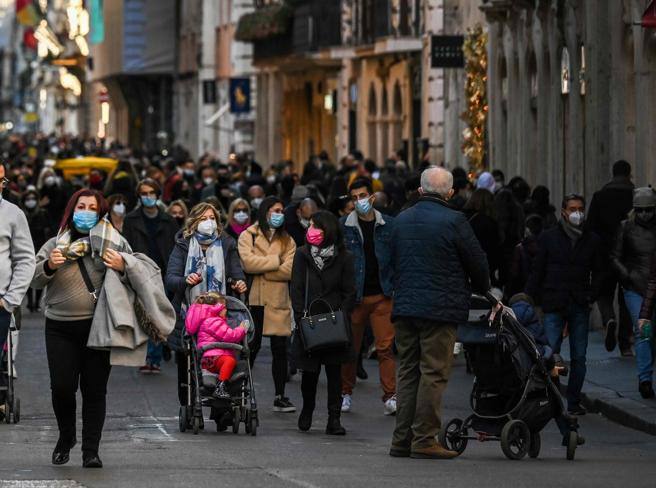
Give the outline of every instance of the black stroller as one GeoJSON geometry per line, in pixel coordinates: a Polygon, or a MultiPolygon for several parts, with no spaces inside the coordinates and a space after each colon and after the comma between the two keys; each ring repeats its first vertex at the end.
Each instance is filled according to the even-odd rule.
{"type": "Polygon", "coordinates": [[[439,434],[439,441],[445,448],[461,453],[465,450],[469,440],[488,441],[500,441],[503,452],[509,459],[520,460],[528,454],[532,459],[538,457],[541,445],[540,432],[551,419],[567,423],[567,459],[573,460],[578,442],[576,418],[566,416],[560,393],[551,379],[550,374],[532,337],[516,320],[510,310],[504,307],[491,321],[491,310],[499,302],[489,294],[485,297],[473,296],[469,322],[458,329],[459,340],[464,344],[468,359],[475,375],[470,401],[473,414],[464,420],[455,418],[444,424],[439,434]]]}
{"type": "Polygon", "coordinates": [[[20,329],[19,322],[12,314],[9,332],[7,335],[6,346],[6,350],[0,350],[0,402],[4,407],[4,419],[7,424],[13,423],[16,424],[20,421],[20,399],[16,396],[14,386],[13,342],[13,333],[20,329]]]}
{"type": "MultiPolygon", "coordinates": [[[[259,423],[255,393],[249,360],[250,351],[248,345],[254,331],[252,326],[242,344],[236,344],[219,342],[206,345],[198,350],[195,337],[186,335],[183,328],[183,348],[187,362],[187,399],[186,406],[181,406],[179,413],[179,429],[181,433],[191,429],[195,435],[204,428],[203,407],[211,407],[217,423],[217,430],[226,430],[221,428],[228,417],[233,433],[238,434],[241,422],[245,424],[245,432],[255,437],[259,423]],[[217,384],[218,379],[216,375],[200,368],[200,359],[205,351],[218,348],[235,350],[238,355],[237,365],[228,383],[228,391],[231,397],[230,401],[214,398],[212,394],[217,384]]],[[[227,321],[230,327],[235,328],[243,321],[254,322],[246,305],[236,298],[225,296],[228,312],[227,321]]]]}

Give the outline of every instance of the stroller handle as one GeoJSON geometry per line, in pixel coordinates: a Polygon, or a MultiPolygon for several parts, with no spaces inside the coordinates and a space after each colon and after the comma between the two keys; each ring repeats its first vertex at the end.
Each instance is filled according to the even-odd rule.
{"type": "Polygon", "coordinates": [[[490,304],[493,308],[497,306],[499,304],[499,300],[494,296],[490,290],[488,290],[484,295],[484,297],[488,300],[490,304]]]}

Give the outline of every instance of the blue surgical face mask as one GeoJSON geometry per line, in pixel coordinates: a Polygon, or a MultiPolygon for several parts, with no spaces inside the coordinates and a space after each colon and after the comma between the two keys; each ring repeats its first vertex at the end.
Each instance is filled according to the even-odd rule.
{"type": "Polygon", "coordinates": [[[73,223],[75,227],[78,231],[82,233],[86,233],[90,231],[98,222],[98,216],[97,212],[93,211],[83,210],[78,210],[74,212],[73,219],[73,223]]]}
{"type": "Polygon", "coordinates": [[[367,215],[370,211],[372,207],[372,205],[368,196],[367,198],[363,198],[356,201],[355,204],[355,208],[359,215],[367,215]]]}
{"type": "Polygon", "coordinates": [[[285,217],[283,213],[272,213],[268,220],[268,222],[269,226],[273,229],[277,229],[281,227],[284,223],[285,217]]]}
{"type": "Polygon", "coordinates": [[[143,206],[146,207],[150,208],[154,207],[157,203],[157,199],[151,197],[141,196],[141,201],[143,206]]]}

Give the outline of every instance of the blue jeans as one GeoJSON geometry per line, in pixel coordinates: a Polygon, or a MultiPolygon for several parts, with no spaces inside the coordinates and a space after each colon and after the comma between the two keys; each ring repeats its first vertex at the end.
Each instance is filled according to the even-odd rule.
{"type": "Polygon", "coordinates": [[[638,327],[638,322],[640,311],[643,301],[643,297],[639,294],[633,291],[625,290],[624,293],[625,302],[629,312],[633,326],[634,331],[635,343],[636,365],[637,365],[639,382],[652,381],[653,373],[653,357],[652,344],[649,338],[642,338],[638,327]]]}
{"type": "Polygon", "coordinates": [[[148,343],[146,363],[152,366],[160,366],[162,361],[163,353],[163,343],[157,344],[153,343],[150,339],[148,343]]]}
{"type": "Polygon", "coordinates": [[[588,307],[572,303],[565,312],[545,313],[544,320],[544,326],[549,344],[555,353],[560,353],[561,346],[563,338],[562,333],[566,322],[568,324],[570,352],[570,375],[566,395],[569,410],[579,406],[581,390],[584,382],[586,371],[586,356],[588,341],[589,317],[590,312],[588,307]]]}

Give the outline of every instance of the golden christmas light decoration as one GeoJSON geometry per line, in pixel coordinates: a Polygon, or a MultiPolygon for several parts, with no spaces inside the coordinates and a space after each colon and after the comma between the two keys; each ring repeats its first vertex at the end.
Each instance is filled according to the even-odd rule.
{"type": "Polygon", "coordinates": [[[487,78],[487,35],[480,24],[468,29],[463,46],[466,78],[465,83],[465,98],[467,102],[467,107],[460,117],[468,125],[463,131],[462,151],[468,157],[471,170],[481,170],[484,166],[486,122],[488,109],[486,88],[487,78]]]}

